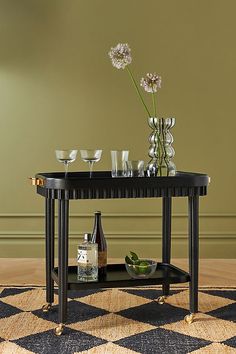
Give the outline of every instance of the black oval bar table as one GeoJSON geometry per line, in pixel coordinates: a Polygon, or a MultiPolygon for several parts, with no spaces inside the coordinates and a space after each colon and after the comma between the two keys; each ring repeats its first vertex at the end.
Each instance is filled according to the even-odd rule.
{"type": "Polygon", "coordinates": [[[45,222],[46,244],[46,303],[43,307],[43,311],[47,312],[51,307],[54,301],[54,282],[58,283],[59,305],[59,324],[55,331],[57,335],[61,334],[67,319],[67,289],[77,289],[123,287],[161,284],[163,289],[163,296],[158,298],[159,304],[163,304],[169,293],[170,284],[189,282],[190,295],[189,302],[190,314],[185,317],[186,322],[193,323],[194,314],[198,312],[198,273],[199,251],[199,197],[207,194],[207,189],[210,178],[205,174],[182,172],[177,172],[175,176],[167,177],[111,178],[111,171],[94,172],[91,179],[88,172],[72,172],[67,174],[58,172],[52,173],[38,173],[32,180],[32,184],[37,186],[37,193],[45,198],[45,222]],[[108,266],[106,278],[95,282],[82,282],[77,280],[77,266],[68,267],[69,202],[74,199],[104,199],[127,198],[162,198],[162,263],[158,263],[156,271],[150,279],[131,279],[125,269],[125,264],[112,264],[108,266]],[[170,263],[171,247],[171,213],[172,197],[188,197],[189,243],[189,274],[170,263]],[[54,268],[55,205],[56,198],[58,202],[58,268],[54,268]]]}

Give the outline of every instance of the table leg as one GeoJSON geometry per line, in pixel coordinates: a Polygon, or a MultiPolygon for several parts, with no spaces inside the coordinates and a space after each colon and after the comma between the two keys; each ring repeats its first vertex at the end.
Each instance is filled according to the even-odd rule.
{"type": "Polygon", "coordinates": [[[59,335],[63,332],[63,328],[67,318],[67,304],[68,270],[68,235],[69,213],[69,200],[58,200],[58,274],[59,282],[58,286],[59,304],[59,325],[54,332],[59,335]]]}
{"type": "MultiPolygon", "coordinates": [[[[171,211],[172,201],[171,197],[163,197],[162,206],[162,262],[165,263],[170,263],[171,253],[171,211]]],[[[165,300],[165,297],[169,295],[170,285],[168,284],[163,284],[162,288],[163,290],[163,296],[158,297],[158,303],[163,304],[165,300]]]]}
{"type": "Polygon", "coordinates": [[[189,267],[190,279],[189,290],[190,312],[190,316],[187,316],[186,320],[188,323],[192,323],[194,314],[198,312],[198,274],[199,252],[199,196],[189,197],[189,267]]]}
{"type": "Polygon", "coordinates": [[[52,304],[54,301],[54,282],[51,275],[52,270],[54,267],[54,229],[55,231],[54,225],[55,221],[54,220],[55,214],[54,216],[55,204],[54,199],[45,198],[46,221],[45,223],[46,245],[46,300],[47,302],[42,308],[44,312],[48,312],[51,308],[52,304]]]}

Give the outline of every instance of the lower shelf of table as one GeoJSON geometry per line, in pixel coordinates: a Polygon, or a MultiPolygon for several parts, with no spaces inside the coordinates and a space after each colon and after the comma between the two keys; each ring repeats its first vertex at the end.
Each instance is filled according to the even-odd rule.
{"type": "MultiPolygon", "coordinates": [[[[107,288],[120,287],[131,287],[135,286],[156,285],[167,284],[182,283],[189,282],[190,278],[189,274],[173,265],[165,263],[158,263],[156,271],[150,278],[146,279],[132,279],[127,272],[124,264],[109,264],[107,267],[107,274],[106,279],[93,282],[82,282],[77,279],[77,266],[68,266],[68,289],[72,290],[81,289],[107,288]]],[[[57,284],[59,284],[58,272],[58,268],[54,268],[52,272],[52,277],[57,284]]]]}

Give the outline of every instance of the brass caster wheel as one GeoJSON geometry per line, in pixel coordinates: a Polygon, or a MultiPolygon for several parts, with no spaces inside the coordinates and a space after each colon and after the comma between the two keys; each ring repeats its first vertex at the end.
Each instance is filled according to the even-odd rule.
{"type": "Polygon", "coordinates": [[[52,306],[52,304],[51,303],[47,303],[42,306],[42,311],[45,312],[49,312],[51,310],[52,306]]]}
{"type": "Polygon", "coordinates": [[[195,315],[196,314],[192,313],[187,315],[184,317],[185,322],[189,324],[193,323],[195,315]]]}
{"type": "Polygon", "coordinates": [[[158,304],[163,305],[165,303],[166,297],[167,296],[159,296],[157,300],[158,304]]]}
{"type": "Polygon", "coordinates": [[[64,327],[64,326],[61,322],[58,326],[57,328],[56,326],[55,333],[58,337],[59,336],[63,333],[64,327]]]}

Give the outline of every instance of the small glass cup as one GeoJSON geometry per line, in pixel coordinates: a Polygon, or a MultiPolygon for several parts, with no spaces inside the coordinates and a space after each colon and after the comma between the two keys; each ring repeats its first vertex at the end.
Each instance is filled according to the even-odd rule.
{"type": "Polygon", "coordinates": [[[127,167],[126,163],[128,160],[129,151],[125,150],[118,150],[116,151],[111,151],[112,169],[111,173],[112,177],[127,177],[127,167]]]}
{"type": "Polygon", "coordinates": [[[126,161],[127,171],[127,176],[130,177],[144,177],[144,161],[142,160],[135,160],[131,161],[126,161]]]}

